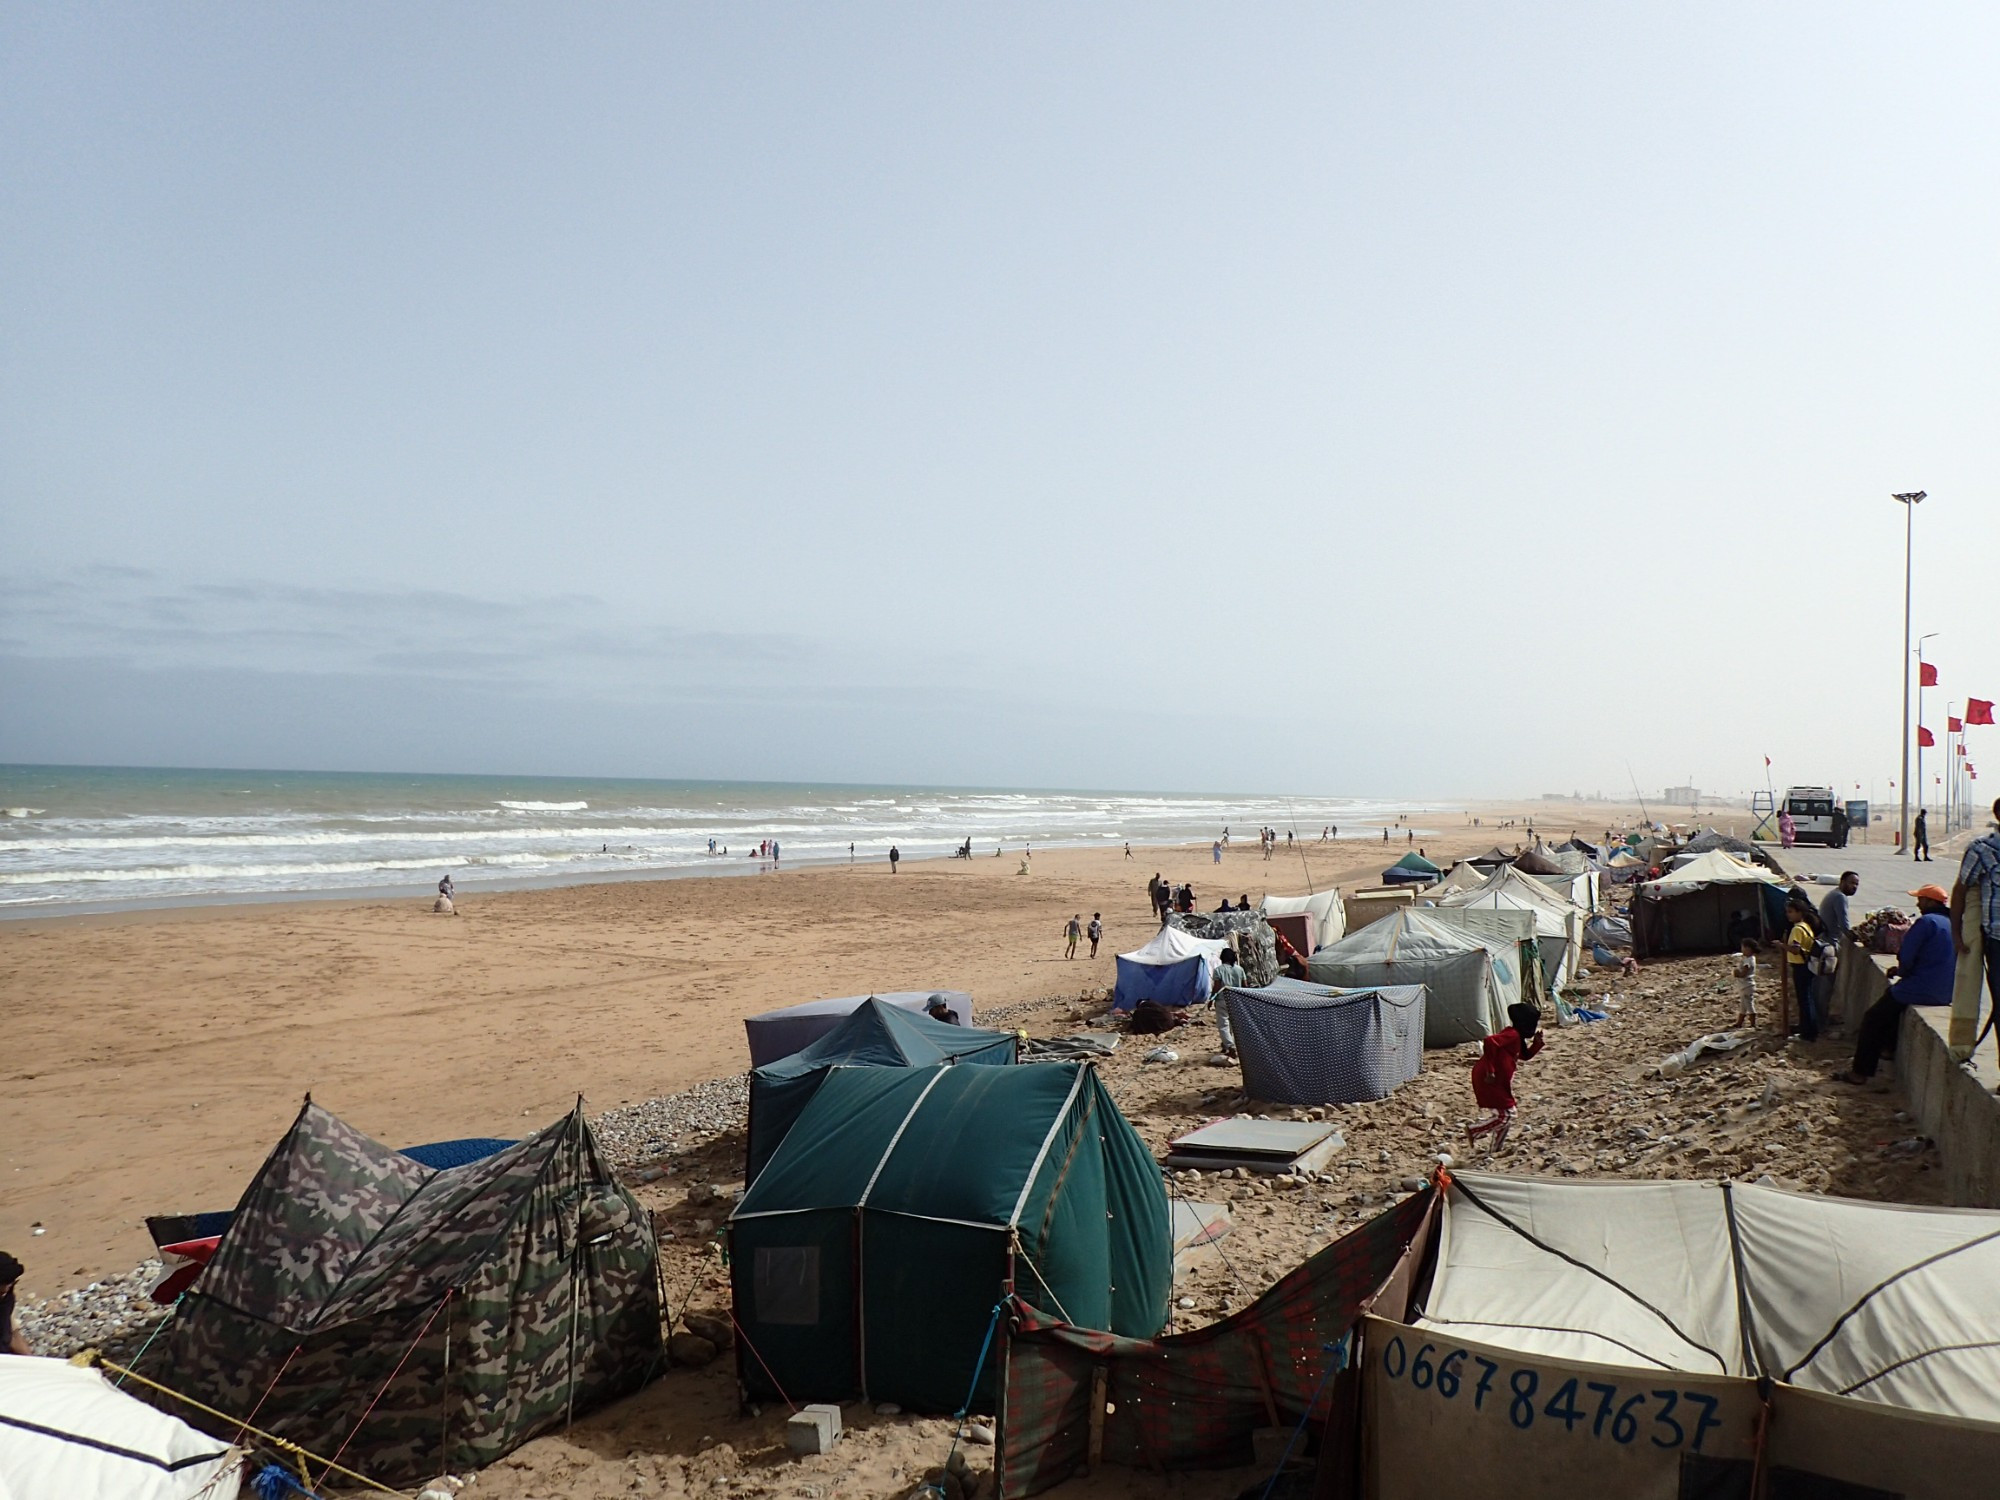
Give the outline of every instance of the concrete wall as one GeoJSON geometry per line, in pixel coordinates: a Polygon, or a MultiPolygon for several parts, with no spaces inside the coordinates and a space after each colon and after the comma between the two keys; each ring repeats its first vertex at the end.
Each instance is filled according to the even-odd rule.
{"type": "Polygon", "coordinates": [[[1909,1007],[1903,1016],[1895,1064],[1897,1083],[1921,1132],[1937,1142],[1946,1176],[1947,1202],[1960,1206],[2000,1207],[2000,1097],[1995,1096],[1987,1067],[1971,1071],[1952,1060],[1943,1030],[1950,1018],[1947,1007],[1909,1007]]]}

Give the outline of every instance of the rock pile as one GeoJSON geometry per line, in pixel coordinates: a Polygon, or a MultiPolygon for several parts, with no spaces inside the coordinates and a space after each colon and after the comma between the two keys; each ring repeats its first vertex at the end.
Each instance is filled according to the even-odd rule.
{"type": "Polygon", "coordinates": [[[739,1074],[708,1081],[679,1093],[661,1096],[606,1111],[591,1122],[597,1141],[615,1166],[626,1168],[691,1148],[726,1132],[747,1128],[748,1075],[739,1074]]]}

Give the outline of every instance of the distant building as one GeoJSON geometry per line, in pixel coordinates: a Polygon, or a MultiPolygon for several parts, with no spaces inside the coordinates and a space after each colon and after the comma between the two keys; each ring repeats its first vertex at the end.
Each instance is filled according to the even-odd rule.
{"type": "Polygon", "coordinates": [[[1672,805],[1685,805],[1691,808],[1698,807],[1701,796],[1700,790],[1692,786],[1667,787],[1663,793],[1663,801],[1672,805]]]}

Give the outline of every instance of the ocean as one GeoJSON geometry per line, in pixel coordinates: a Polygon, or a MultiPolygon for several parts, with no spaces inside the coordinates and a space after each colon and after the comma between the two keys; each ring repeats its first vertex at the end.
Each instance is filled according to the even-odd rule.
{"type": "Polygon", "coordinates": [[[1123,792],[265,771],[0,766],[0,915],[21,916],[242,900],[428,892],[446,872],[462,890],[757,871],[759,841],[776,839],[786,867],[839,861],[884,858],[892,842],[910,859],[943,855],[970,835],[976,855],[991,858],[995,848],[1186,842],[1251,837],[1264,822],[1315,840],[1327,824],[1362,838],[1416,805],[1347,798],[1123,792]]]}

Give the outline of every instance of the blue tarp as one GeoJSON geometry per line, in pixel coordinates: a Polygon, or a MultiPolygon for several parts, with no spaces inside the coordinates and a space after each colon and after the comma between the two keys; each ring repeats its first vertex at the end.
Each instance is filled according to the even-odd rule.
{"type": "Polygon", "coordinates": [[[1145,964],[1119,955],[1116,961],[1117,976],[1113,1004],[1114,1010],[1129,1011],[1142,1001],[1151,1000],[1163,1005],[1183,1006],[1210,999],[1207,977],[1209,968],[1206,958],[1197,956],[1167,965],[1145,964]]]}

